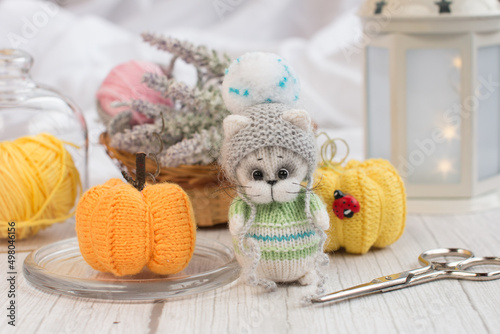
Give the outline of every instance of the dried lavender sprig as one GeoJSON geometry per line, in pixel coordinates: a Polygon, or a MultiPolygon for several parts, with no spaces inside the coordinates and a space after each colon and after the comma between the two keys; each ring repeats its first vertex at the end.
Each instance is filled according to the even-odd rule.
{"type": "Polygon", "coordinates": [[[113,147],[117,149],[126,151],[131,153],[144,151],[145,152],[153,152],[158,149],[158,146],[154,140],[154,137],[150,133],[146,132],[142,133],[139,137],[135,132],[127,131],[123,133],[118,133],[111,137],[110,144],[113,147]]]}
{"type": "Polygon", "coordinates": [[[163,75],[160,75],[153,73],[148,72],[143,75],[142,82],[147,84],[148,87],[157,91],[161,93],[171,99],[177,101],[183,101],[185,105],[194,104],[195,95],[196,95],[197,88],[190,88],[186,83],[179,82],[174,79],[170,79],[163,75]],[[177,86],[173,89],[172,88],[173,86],[177,86]]]}
{"type": "Polygon", "coordinates": [[[176,39],[172,37],[166,37],[159,35],[148,33],[143,33],[142,36],[143,40],[153,46],[154,46],[160,50],[166,51],[180,58],[187,63],[193,65],[198,69],[206,71],[210,77],[219,76],[223,76],[225,69],[230,65],[230,58],[225,54],[220,58],[215,50],[210,50],[203,46],[195,46],[189,42],[176,39]]]}
{"type": "Polygon", "coordinates": [[[145,124],[137,125],[129,129],[125,129],[123,132],[115,133],[111,138],[110,145],[115,148],[128,151],[133,153],[142,151],[145,152],[157,152],[159,149],[159,145],[154,133],[159,133],[164,146],[168,147],[183,139],[182,133],[174,134],[167,130],[162,132],[162,121],[161,118],[155,120],[155,123],[151,124],[145,124]]]}
{"type": "Polygon", "coordinates": [[[162,113],[166,117],[168,117],[176,112],[174,108],[167,105],[161,104],[154,104],[150,102],[143,100],[130,100],[130,107],[132,110],[142,114],[148,117],[153,119],[161,116],[162,113]]]}
{"type": "Polygon", "coordinates": [[[123,132],[127,129],[131,129],[131,122],[133,115],[131,111],[125,111],[120,113],[119,113],[112,118],[109,122],[107,126],[107,132],[112,138],[115,134],[123,132]]]}
{"type": "Polygon", "coordinates": [[[169,133],[172,137],[180,137],[188,139],[193,137],[197,133],[205,129],[208,129],[212,127],[221,127],[223,119],[216,117],[207,116],[206,114],[202,114],[194,112],[187,112],[183,113],[177,114],[171,118],[166,120],[165,125],[165,131],[169,133]]]}
{"type": "Polygon", "coordinates": [[[205,88],[201,90],[196,87],[189,87],[186,83],[179,82],[174,79],[169,79],[165,76],[152,73],[145,73],[143,76],[143,81],[151,88],[158,91],[168,98],[181,103],[181,108],[185,107],[186,109],[213,114],[223,113],[228,114],[220,94],[220,90],[210,87],[205,88]]]}
{"type": "MultiPolygon", "coordinates": [[[[154,152],[158,150],[159,143],[154,137],[156,132],[161,132],[161,121],[160,114],[165,115],[165,128],[161,135],[161,141],[167,149],[160,154],[161,165],[168,166],[173,166],[181,164],[207,164],[216,160],[219,154],[222,137],[222,121],[229,114],[223,102],[220,90],[224,70],[229,64],[229,59],[226,55],[221,61],[215,51],[208,50],[204,47],[195,47],[187,42],[145,34],[151,45],[155,45],[160,49],[173,53],[173,59],[180,58],[195,66],[198,74],[198,85],[192,88],[165,75],[145,74],[142,80],[150,86],[175,102],[173,107],[153,104],[149,102],[140,100],[132,101],[128,104],[133,110],[143,114],[155,120],[155,124],[142,124],[130,126],[131,113],[121,120],[115,120],[114,134],[111,138],[111,145],[118,148],[134,153],[139,151],[154,152]]],[[[170,74],[170,70],[166,68],[165,73],[170,74]]]]}
{"type": "MultiPolygon", "coordinates": [[[[225,113],[219,113],[213,116],[206,113],[199,113],[191,111],[179,112],[165,116],[164,132],[160,130],[161,119],[155,119],[155,124],[139,124],[131,127],[132,111],[126,111],[115,116],[108,127],[108,132],[114,139],[113,143],[122,147],[126,141],[129,145],[136,141],[126,138],[128,137],[139,137],[144,134],[149,140],[153,132],[161,133],[165,145],[169,146],[175,144],[174,139],[191,138],[193,134],[212,127],[221,127],[225,113]],[[121,135],[114,138],[117,133],[121,135]]],[[[142,101],[137,101],[137,105],[141,105],[142,101]]],[[[135,144],[134,147],[139,147],[139,144],[135,144]]]]}
{"type": "Polygon", "coordinates": [[[160,157],[160,165],[168,167],[176,167],[180,165],[208,164],[214,161],[217,157],[222,140],[222,135],[217,127],[212,127],[208,130],[202,130],[198,133],[194,134],[193,138],[189,139],[185,139],[167,149],[160,157]]]}

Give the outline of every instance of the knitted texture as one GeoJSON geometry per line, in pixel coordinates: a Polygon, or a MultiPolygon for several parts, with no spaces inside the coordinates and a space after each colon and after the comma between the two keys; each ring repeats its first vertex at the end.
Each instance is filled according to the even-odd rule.
{"type": "Polygon", "coordinates": [[[287,105],[276,103],[254,105],[244,111],[248,119],[248,124],[240,123],[244,127],[228,138],[226,134],[221,153],[221,163],[227,175],[231,180],[235,181],[236,168],[240,160],[256,149],[272,146],[286,148],[298,154],[306,160],[308,167],[307,178],[311,175],[316,168],[317,160],[317,153],[315,137],[313,131],[305,131],[289,121],[282,118],[285,111],[289,113],[291,110],[287,105]]]}
{"type": "Polygon", "coordinates": [[[329,225],[328,215],[322,203],[312,190],[313,175],[317,162],[317,147],[310,117],[305,110],[299,110],[292,107],[299,96],[300,85],[292,70],[284,60],[273,54],[249,53],[237,59],[228,69],[223,85],[223,96],[226,106],[233,114],[224,119],[224,137],[220,161],[228,179],[234,183],[239,197],[234,201],[230,211],[229,223],[230,231],[233,235],[237,258],[243,269],[242,278],[250,285],[258,285],[270,290],[276,289],[276,282],[287,282],[298,281],[302,284],[312,284],[312,275],[317,274],[316,295],[323,292],[326,278],[321,267],[328,263],[328,257],[322,252],[326,236],[325,231],[329,225]]]}
{"type": "MultiPolygon", "coordinates": [[[[141,99],[156,105],[172,106],[172,100],[163,97],[161,93],[150,88],[142,82],[142,78],[145,73],[150,73],[158,75],[163,75],[162,68],[157,64],[150,62],[132,60],[125,63],[119,64],[112,69],[102,83],[96,94],[98,104],[97,109],[105,124],[108,124],[113,117],[122,112],[130,110],[130,106],[112,106],[113,102],[128,103],[134,100],[141,99]]],[[[133,123],[138,124],[148,122],[148,118],[143,114],[133,111],[133,123]]]]}
{"type": "MultiPolygon", "coordinates": [[[[299,280],[314,269],[314,260],[319,248],[320,238],[310,224],[305,213],[305,192],[303,189],[293,201],[283,203],[275,202],[257,205],[257,213],[253,224],[247,232],[245,237],[255,239],[260,247],[261,257],[257,270],[257,274],[277,282],[287,282],[299,280]]],[[[235,198],[229,212],[230,219],[237,215],[243,215],[247,220],[250,216],[251,208],[240,198],[235,198]]],[[[313,215],[324,209],[324,205],[317,195],[311,194],[310,199],[310,208],[313,215]]],[[[237,235],[233,239],[238,261],[248,266],[248,260],[239,248],[237,235]]]]}
{"type": "Polygon", "coordinates": [[[268,103],[280,103],[285,104],[291,107],[296,103],[299,98],[300,92],[300,82],[292,67],[288,64],[286,60],[275,54],[259,52],[250,52],[236,59],[229,67],[226,72],[222,87],[222,95],[226,106],[229,111],[234,114],[243,114],[247,108],[257,104],[268,103]]]}
{"type": "Polygon", "coordinates": [[[343,247],[350,253],[364,254],[372,247],[385,247],[397,241],[404,231],[406,218],[406,196],[403,181],[395,169],[388,161],[381,159],[370,159],[363,162],[352,160],[348,162],[346,166],[333,168],[326,166],[319,168],[316,174],[316,180],[322,184],[316,191],[327,205],[330,218],[330,227],[327,231],[328,238],[325,245],[325,251],[333,251],[343,247]],[[344,193],[354,196],[360,204],[360,211],[354,214],[352,218],[339,219],[332,210],[335,190],[340,190],[344,193]]]}
{"type": "Polygon", "coordinates": [[[78,204],[76,212],[76,229],[81,253],[86,262],[94,269],[120,276],[137,274],[146,266],[152,271],[158,274],[171,274],[179,272],[187,266],[194,251],[196,233],[193,212],[188,196],[178,185],[166,183],[148,186],[141,192],[118,179],[111,179],[103,185],[93,187],[86,192],[78,204]]]}
{"type": "Polygon", "coordinates": [[[248,199],[257,204],[275,202],[286,202],[294,200],[303,188],[301,184],[303,176],[307,174],[307,165],[305,160],[298,154],[282,147],[273,146],[261,148],[254,151],[241,160],[237,169],[236,174],[239,183],[244,184],[247,190],[245,193],[248,199]],[[253,174],[257,170],[262,173],[262,180],[255,180],[253,174]],[[286,178],[282,179],[279,174],[281,172],[286,173],[286,178]],[[271,188],[269,183],[276,182],[271,188]]]}

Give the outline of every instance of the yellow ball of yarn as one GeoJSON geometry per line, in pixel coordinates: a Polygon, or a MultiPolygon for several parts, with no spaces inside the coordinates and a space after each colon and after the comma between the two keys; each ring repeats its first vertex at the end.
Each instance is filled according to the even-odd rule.
{"type": "Polygon", "coordinates": [[[22,137],[12,141],[0,142],[0,237],[4,238],[8,237],[8,222],[15,222],[17,240],[34,235],[39,231],[57,222],[61,222],[73,216],[75,201],[81,192],[82,188],[79,174],[71,156],[64,146],[66,143],[49,134],[38,134],[40,135],[22,137]]]}

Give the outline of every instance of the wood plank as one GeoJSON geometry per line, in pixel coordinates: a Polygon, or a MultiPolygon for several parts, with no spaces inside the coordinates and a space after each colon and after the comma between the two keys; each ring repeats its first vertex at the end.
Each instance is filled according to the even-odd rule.
{"type": "MultiPolygon", "coordinates": [[[[39,248],[45,245],[58,241],[76,236],[75,225],[74,217],[62,223],[55,224],[41,231],[34,236],[30,237],[26,239],[16,241],[16,252],[20,253],[23,252],[30,252],[39,248]]],[[[7,247],[8,245],[6,239],[0,239],[0,255],[7,252],[7,247]]]]}
{"type": "MultiPolygon", "coordinates": [[[[495,332],[500,326],[500,281],[480,282],[439,281],[380,295],[369,296],[332,305],[302,305],[301,297],[311,292],[314,288],[295,285],[281,286],[276,293],[269,293],[235,282],[225,287],[194,296],[174,299],[164,302],[135,304],[94,301],[45,293],[29,286],[23,277],[18,275],[18,326],[14,331],[25,333],[79,333],[98,332],[121,333],[125,332],[146,333],[208,333],[278,333],[385,332],[415,333],[440,332],[467,333],[472,332],[495,332]]],[[[424,250],[437,247],[468,247],[479,255],[500,255],[500,209],[476,214],[432,216],[414,215],[409,217],[406,231],[398,242],[385,249],[376,249],[363,256],[347,254],[341,250],[330,255],[328,289],[333,291],[368,281],[379,276],[418,267],[417,256],[424,250]]],[[[230,245],[232,240],[225,225],[212,228],[199,228],[199,234],[230,245]]],[[[14,333],[4,320],[0,328],[0,333],[14,333]]],[[[0,268],[7,268],[6,254],[0,254],[0,268]]],[[[5,296],[8,288],[5,280],[1,279],[1,294],[5,296]]],[[[23,260],[27,253],[18,254],[18,264],[23,260]]],[[[48,241],[49,235],[42,240],[48,241]]]]}

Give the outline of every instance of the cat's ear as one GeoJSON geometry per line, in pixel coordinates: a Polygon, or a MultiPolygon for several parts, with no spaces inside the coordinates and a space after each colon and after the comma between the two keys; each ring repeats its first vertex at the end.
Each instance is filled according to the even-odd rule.
{"type": "Polygon", "coordinates": [[[289,122],[293,124],[303,130],[307,132],[310,132],[312,123],[309,115],[307,111],[303,110],[296,109],[292,109],[284,112],[283,111],[282,117],[284,120],[289,122]]]}
{"type": "Polygon", "coordinates": [[[239,115],[230,115],[225,118],[223,122],[224,134],[225,138],[231,138],[238,132],[243,128],[245,127],[251,123],[251,119],[245,116],[239,115]]]}

